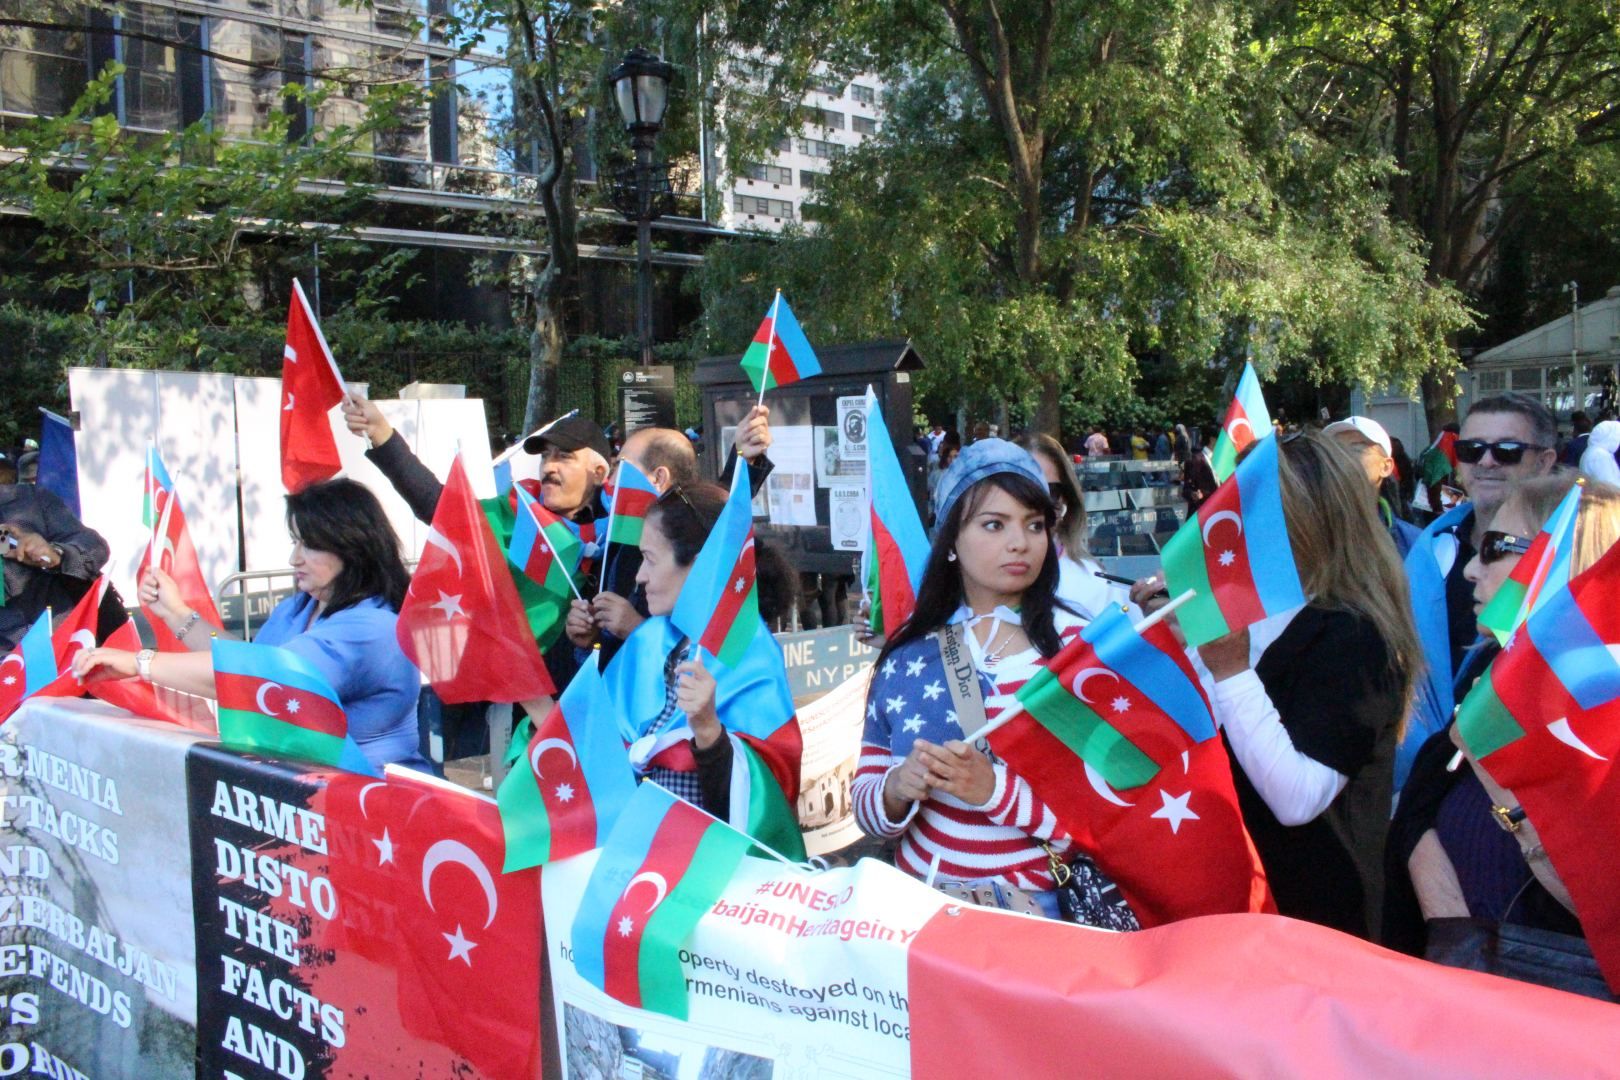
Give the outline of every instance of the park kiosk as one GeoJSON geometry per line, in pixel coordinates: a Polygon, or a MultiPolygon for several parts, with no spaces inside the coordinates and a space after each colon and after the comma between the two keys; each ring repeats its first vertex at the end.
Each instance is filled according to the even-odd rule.
{"type": "MultiPolygon", "coordinates": [[[[865,534],[865,421],[857,403],[873,386],[914,502],[926,512],[926,455],[916,444],[913,429],[913,373],[923,368],[923,361],[909,340],[885,340],[816,348],[823,372],[816,377],[766,391],[765,400],[771,411],[773,472],[755,505],[756,529],[784,553],[799,572],[828,576],[855,575],[865,534]]],[[[697,365],[695,377],[702,395],[703,441],[700,466],[706,477],[717,477],[731,446],[735,428],[759,398],[734,355],[706,358],[697,365]]]]}

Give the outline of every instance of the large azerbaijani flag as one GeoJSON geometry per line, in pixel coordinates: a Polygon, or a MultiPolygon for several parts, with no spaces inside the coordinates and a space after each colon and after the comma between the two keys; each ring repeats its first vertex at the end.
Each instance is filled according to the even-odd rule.
{"type": "Polygon", "coordinates": [[[215,638],[212,645],[220,739],[228,748],[276,756],[299,758],[361,774],[378,774],[348,732],[347,716],[334,689],[310,663],[285,648],[215,638]]]}
{"type": "Polygon", "coordinates": [[[575,968],[585,978],[618,1002],[681,1019],[687,1016],[686,972],[678,953],[699,920],[713,906],[753,842],[749,838],[649,780],[640,785],[615,824],[587,885],[571,934],[575,968]]]}
{"type": "Polygon", "coordinates": [[[504,870],[509,872],[548,863],[603,846],[620,811],[634,793],[637,783],[630,769],[626,749],[611,719],[598,668],[599,651],[582,666],[553,708],[529,738],[522,762],[510,770],[496,794],[506,843],[504,870]]]}
{"type": "Polygon", "coordinates": [[[1569,891],[1585,935],[1610,987],[1620,993],[1620,899],[1613,887],[1612,853],[1620,812],[1620,678],[1620,545],[1614,546],[1592,566],[1565,585],[1549,584],[1550,593],[1519,629],[1458,709],[1458,730],[1473,756],[1495,781],[1516,796],[1534,827],[1551,863],[1569,891]]]}
{"type": "Polygon", "coordinates": [[[1561,586],[1568,583],[1575,528],[1582,491],[1582,484],[1577,482],[1569,491],[1496,594],[1480,613],[1479,624],[1492,632],[1503,645],[1535,610],[1561,586]]]}
{"type": "Polygon", "coordinates": [[[872,385],[866,390],[867,482],[870,503],[869,528],[863,559],[862,581],[870,603],[870,625],[874,634],[890,638],[912,614],[931,546],[899,462],[872,385]]]}
{"type": "Polygon", "coordinates": [[[1176,614],[1191,646],[1198,646],[1306,602],[1288,534],[1281,496],[1278,440],[1268,438],[1258,441],[1234,472],[1164,546],[1161,564],[1170,594],[1175,597],[1190,589],[1196,594],[1176,614]]]}
{"type": "Polygon", "coordinates": [[[740,365],[747,374],[756,391],[761,394],[770,387],[785,385],[820,374],[822,370],[819,360],[789,306],[778,289],[772,305],[760,325],[752,342],[741,358],[740,365]]]}
{"type": "Polygon", "coordinates": [[[734,666],[745,653],[760,625],[750,487],[747,468],[734,471],[730,495],[702,548],[695,557],[671,614],[671,620],[680,631],[725,664],[734,666]]]}
{"type": "Polygon", "coordinates": [[[1243,451],[1252,444],[1273,434],[1272,422],[1261,389],[1259,379],[1251,363],[1246,363],[1211,456],[1211,467],[1218,482],[1223,482],[1231,476],[1243,451]]]}

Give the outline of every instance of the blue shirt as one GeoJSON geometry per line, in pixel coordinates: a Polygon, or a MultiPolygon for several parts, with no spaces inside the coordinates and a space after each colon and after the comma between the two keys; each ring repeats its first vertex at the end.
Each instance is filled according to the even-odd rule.
{"type": "Polygon", "coordinates": [[[280,646],[310,663],[335,689],[348,717],[349,731],[363,753],[376,767],[391,762],[426,771],[433,769],[419,752],[417,702],[420,690],[420,673],[398,646],[395,630],[398,615],[376,596],[309,623],[315,599],[301,592],[278,604],[255,639],[255,643],[280,646]]]}

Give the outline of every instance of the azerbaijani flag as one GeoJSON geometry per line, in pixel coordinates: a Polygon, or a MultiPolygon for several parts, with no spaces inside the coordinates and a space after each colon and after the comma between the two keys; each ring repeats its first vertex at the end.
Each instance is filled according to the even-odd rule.
{"type": "Polygon", "coordinates": [[[581,545],[577,535],[522,487],[517,485],[513,489],[518,505],[507,554],[510,563],[550,595],[564,598],[575,593],[572,575],[580,560],[581,545]]]}
{"type": "Polygon", "coordinates": [[[683,633],[726,665],[734,665],[743,656],[760,625],[750,487],[747,469],[739,468],[734,473],[730,495],[702,548],[695,557],[671,614],[671,621],[683,633]]]}
{"type": "Polygon", "coordinates": [[[1613,767],[1620,758],[1620,548],[1619,544],[1565,586],[1550,583],[1539,607],[1531,613],[1458,709],[1459,733],[1479,764],[1519,800],[1572,899],[1586,937],[1610,987],[1620,991],[1620,898],[1613,888],[1612,848],[1620,815],[1620,773],[1613,767]]]}
{"type": "MultiPolygon", "coordinates": [[[[1214,722],[1202,690],[1161,647],[1138,634],[1124,608],[1115,604],[1086,626],[1082,633],[1052,657],[1015,694],[1021,705],[1072,757],[1048,758],[1042,770],[1065,772],[1072,783],[1083,762],[1115,788],[1134,788],[1146,783],[1193,745],[1215,736],[1214,722]]],[[[993,745],[1000,732],[991,735],[993,745]]]]}
{"type": "Polygon", "coordinates": [[[48,608],[37,618],[12,651],[0,660],[0,723],[8,718],[23,701],[52,684],[60,674],[52,636],[51,613],[48,608]]]}
{"type": "Polygon", "coordinates": [[[528,741],[524,762],[511,770],[496,793],[505,837],[505,872],[510,872],[543,864],[602,847],[621,808],[629,801],[636,787],[624,744],[612,722],[597,666],[601,653],[593,654],[528,741]]]}
{"type": "Polygon", "coordinates": [[[1567,584],[1582,485],[1578,483],[1571,488],[1493,598],[1481,611],[1478,622],[1492,632],[1501,644],[1505,644],[1513,632],[1561,585],[1567,584]]]}
{"type": "Polygon", "coordinates": [[[820,374],[822,370],[819,360],[787,303],[778,289],[772,305],[757,330],[754,339],[741,358],[740,365],[747,374],[756,391],[761,394],[769,387],[785,385],[820,374]]]}
{"type": "Polygon", "coordinates": [[[639,546],[646,515],[659,496],[657,489],[641,470],[628,460],[621,460],[618,465],[616,479],[612,493],[606,542],[639,546]]]}
{"type": "Polygon", "coordinates": [[[1254,443],[1273,434],[1272,424],[1257,375],[1251,363],[1246,363],[1232,402],[1229,407],[1211,457],[1211,467],[1218,482],[1223,482],[1232,475],[1239,457],[1245,449],[1254,443]]]}
{"type": "Polygon", "coordinates": [[[1163,547],[1161,560],[1166,583],[1172,597],[1191,589],[1197,594],[1176,614],[1191,646],[1198,646],[1306,602],[1287,531],[1280,486],[1277,439],[1259,440],[1233,473],[1163,547]]]}
{"type": "Polygon", "coordinates": [[[272,756],[299,758],[361,774],[378,774],[348,733],[347,717],[335,691],[311,664],[288,649],[216,638],[212,645],[221,742],[229,748],[272,756]]]}
{"type": "Polygon", "coordinates": [[[681,1019],[687,1018],[686,976],[678,954],[695,926],[720,895],[752,843],[749,838],[652,782],[641,783],[616,823],[587,884],[571,933],[576,971],[618,1002],[681,1019]]]}
{"type": "Polygon", "coordinates": [[[895,634],[913,612],[930,549],[928,538],[891,440],[872,385],[866,390],[867,480],[870,506],[867,542],[863,555],[863,582],[870,604],[870,625],[874,633],[886,638],[895,634]]]}
{"type": "Polygon", "coordinates": [[[164,502],[173,490],[173,483],[153,443],[150,439],[147,445],[142,522],[149,531],[157,526],[164,502]]]}

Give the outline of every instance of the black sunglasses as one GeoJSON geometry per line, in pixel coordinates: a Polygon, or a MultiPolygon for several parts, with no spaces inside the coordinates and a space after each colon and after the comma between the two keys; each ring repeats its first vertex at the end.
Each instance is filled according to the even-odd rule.
{"type": "Polygon", "coordinates": [[[1488,531],[1484,533],[1478,559],[1482,564],[1488,565],[1510,554],[1523,554],[1529,550],[1532,541],[1522,537],[1499,531],[1488,531]]]}
{"type": "Polygon", "coordinates": [[[1453,447],[1459,461],[1468,464],[1478,464],[1488,450],[1497,463],[1508,466],[1519,464],[1527,451],[1538,451],[1546,449],[1540,445],[1514,440],[1503,440],[1495,442],[1487,442],[1475,439],[1457,440],[1453,447]]]}

